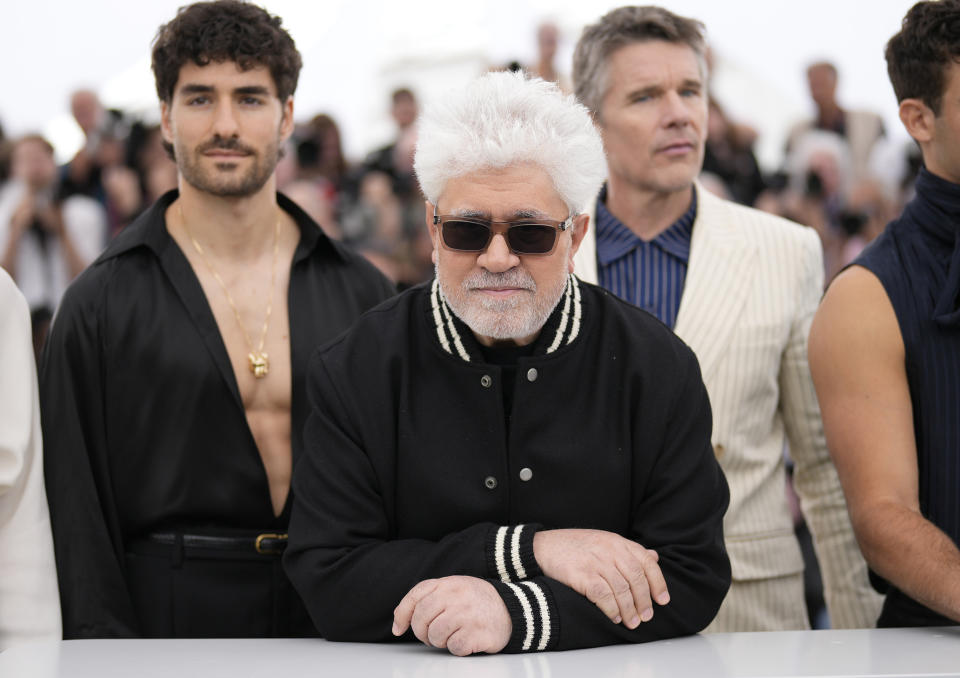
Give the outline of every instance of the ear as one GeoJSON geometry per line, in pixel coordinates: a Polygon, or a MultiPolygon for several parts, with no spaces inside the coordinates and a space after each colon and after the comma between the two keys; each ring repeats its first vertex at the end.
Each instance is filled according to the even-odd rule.
{"type": "Polygon", "coordinates": [[[586,214],[579,214],[574,220],[571,230],[571,245],[568,256],[568,269],[570,273],[574,273],[574,256],[578,250],[581,243],[589,228],[589,216],[586,214]]]}
{"type": "Polygon", "coordinates": [[[933,140],[935,116],[932,110],[920,99],[911,98],[901,101],[899,108],[899,116],[904,126],[911,137],[921,144],[927,143],[933,140]]]}
{"type": "Polygon", "coordinates": [[[439,230],[438,226],[434,224],[433,218],[435,207],[430,201],[425,201],[425,219],[428,229],[433,247],[431,255],[432,263],[437,264],[438,250],[440,246],[439,235],[439,230]]]}
{"type": "Polygon", "coordinates": [[[294,102],[292,96],[288,96],[286,100],[282,104],[282,118],[280,128],[281,139],[285,142],[292,135],[295,126],[294,119],[294,102]]]}
{"type": "Polygon", "coordinates": [[[170,103],[164,101],[160,101],[161,113],[161,132],[163,140],[173,145],[173,137],[172,126],[170,118],[170,103]]]}

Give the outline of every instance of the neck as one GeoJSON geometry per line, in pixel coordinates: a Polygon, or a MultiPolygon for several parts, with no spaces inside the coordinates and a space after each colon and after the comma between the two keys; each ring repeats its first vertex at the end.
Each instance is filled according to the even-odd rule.
{"type": "Polygon", "coordinates": [[[232,197],[220,197],[197,189],[186,182],[181,177],[179,183],[180,198],[167,210],[167,224],[181,229],[185,225],[179,221],[181,216],[192,236],[215,258],[228,258],[239,261],[258,257],[271,248],[277,221],[280,217],[280,210],[276,200],[275,177],[271,177],[259,191],[248,196],[232,197]]]}
{"type": "Polygon", "coordinates": [[[636,235],[643,240],[649,241],[667,229],[688,210],[692,197],[692,184],[678,190],[668,192],[639,190],[611,177],[608,183],[606,203],[606,208],[636,235]]]}
{"type": "Polygon", "coordinates": [[[499,348],[520,347],[528,345],[537,339],[541,331],[539,331],[525,337],[500,339],[486,336],[473,332],[474,336],[480,345],[489,348],[495,347],[499,348]]]}

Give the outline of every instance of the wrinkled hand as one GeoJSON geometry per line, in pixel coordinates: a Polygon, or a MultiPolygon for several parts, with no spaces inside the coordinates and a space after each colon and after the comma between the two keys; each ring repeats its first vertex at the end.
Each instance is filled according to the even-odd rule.
{"type": "Polygon", "coordinates": [[[429,646],[445,648],[454,655],[463,656],[478,652],[495,653],[503,649],[509,641],[512,631],[512,623],[506,606],[493,585],[482,579],[466,576],[450,576],[422,581],[409,591],[394,610],[393,635],[400,636],[410,627],[418,639],[429,646]]]}
{"type": "Polygon", "coordinates": [[[666,584],[658,564],[658,554],[626,538],[611,532],[586,529],[562,529],[537,532],[534,538],[534,557],[545,575],[567,585],[594,603],[615,623],[622,623],[631,630],[654,616],[651,598],[661,605],[666,605],[670,599],[666,584]]]}

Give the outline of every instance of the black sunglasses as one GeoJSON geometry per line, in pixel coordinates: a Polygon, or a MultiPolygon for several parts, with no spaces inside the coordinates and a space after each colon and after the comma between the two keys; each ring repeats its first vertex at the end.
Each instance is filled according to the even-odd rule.
{"type": "Polygon", "coordinates": [[[439,225],[443,244],[450,250],[465,252],[481,252],[489,246],[494,234],[493,224],[505,224],[503,231],[509,250],[518,255],[546,255],[554,251],[559,231],[565,231],[571,224],[574,217],[570,216],[567,220],[557,221],[539,218],[533,219],[520,219],[512,221],[498,221],[479,218],[450,215],[436,215],[436,206],[433,218],[435,225],[439,225]]]}

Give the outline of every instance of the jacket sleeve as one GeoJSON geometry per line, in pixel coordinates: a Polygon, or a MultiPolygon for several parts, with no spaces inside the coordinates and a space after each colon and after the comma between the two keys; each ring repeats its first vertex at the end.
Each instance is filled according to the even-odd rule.
{"type": "Polygon", "coordinates": [[[43,483],[40,424],[36,372],[30,329],[30,316],[27,304],[7,274],[0,269],[0,353],[5,359],[4,369],[0,373],[0,651],[21,641],[59,639],[61,635],[60,610],[48,512],[43,483]]]}
{"type": "Polygon", "coordinates": [[[779,381],[782,411],[792,459],[795,465],[794,483],[805,519],[811,531],[824,585],[824,592],[832,626],[836,628],[865,628],[874,626],[882,604],[882,597],[873,590],[869,583],[866,563],[861,554],[853,532],[839,479],[828,452],[816,394],[811,377],[807,355],[807,340],[813,316],[817,308],[823,287],[823,270],[819,241],[812,231],[804,231],[804,276],[795,290],[799,300],[796,315],[782,360],[779,381]]]}
{"type": "Polygon", "coordinates": [[[489,523],[473,525],[437,540],[393,539],[381,481],[360,442],[360,430],[338,397],[321,362],[312,364],[310,386],[314,408],[307,427],[307,448],[294,473],[294,504],[285,566],[321,633],[330,640],[389,641],[393,609],[410,588],[423,579],[460,574],[488,579],[497,589],[511,614],[513,633],[505,652],[568,649],[673,637],[699,631],[713,618],[730,583],[730,572],[722,538],[722,519],[728,500],[727,486],[709,444],[711,410],[692,353],[669,403],[642,415],[647,421],[659,422],[661,446],[651,472],[635,482],[637,498],[628,534],[645,546],[657,548],[673,601],[656,611],[653,620],[632,631],[610,622],[594,604],[567,586],[543,576],[533,557],[532,538],[539,525],[499,526],[489,523]]]}
{"type": "Polygon", "coordinates": [[[82,278],[69,289],[60,306],[45,347],[40,370],[40,393],[44,447],[44,466],[60,589],[64,638],[134,637],[139,635],[138,625],[123,574],[123,551],[118,518],[114,506],[108,465],[104,414],[105,398],[103,378],[101,319],[98,305],[84,298],[92,280],[82,278]]]}
{"type": "Polygon", "coordinates": [[[381,484],[392,480],[379,477],[361,442],[360,427],[339,398],[320,356],[314,356],[307,376],[312,410],[305,429],[305,451],[296,466],[293,481],[293,506],[289,529],[289,544],[284,556],[284,567],[322,635],[329,640],[381,642],[395,639],[391,632],[394,608],[412,587],[426,579],[454,575],[464,575],[509,581],[540,574],[531,547],[536,525],[499,526],[492,523],[475,524],[437,540],[395,538],[381,484]]]}
{"type": "Polygon", "coordinates": [[[633,630],[611,621],[590,600],[557,581],[540,575],[521,583],[496,584],[513,619],[513,635],[506,651],[563,650],[594,647],[619,643],[637,643],[692,634],[704,629],[716,614],[731,583],[730,565],[723,542],[722,523],[729,499],[728,486],[710,445],[711,415],[708,397],[694,356],[688,351],[684,374],[673,375],[680,387],[663,406],[648,402],[646,410],[636,415],[645,423],[661,422],[663,444],[650,476],[634,478],[635,507],[627,536],[645,547],[655,549],[672,599],[666,606],[654,605],[654,618],[633,630]]]}

